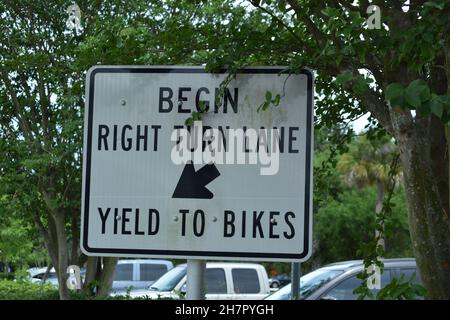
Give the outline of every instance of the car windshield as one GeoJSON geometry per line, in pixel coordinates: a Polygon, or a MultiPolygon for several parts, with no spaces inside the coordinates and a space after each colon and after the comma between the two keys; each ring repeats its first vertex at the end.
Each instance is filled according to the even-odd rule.
{"type": "MultiPolygon", "coordinates": [[[[57,278],[57,274],[54,272],[50,272],[49,274],[48,272],[46,279],[57,278]]],[[[45,273],[40,273],[32,277],[33,278],[42,280],[44,276],[47,273],[43,272],[45,273]]]]}
{"type": "Polygon", "coordinates": [[[186,274],[187,270],[186,271],[186,266],[177,266],[165,274],[150,286],[150,290],[165,292],[168,291],[172,291],[180,281],[186,274]]]}
{"type": "MultiPolygon", "coordinates": [[[[307,274],[300,279],[300,292],[299,299],[305,299],[311,294],[325,284],[343,272],[342,270],[335,270],[319,269],[307,274]]],[[[291,284],[288,284],[268,297],[267,296],[267,300],[291,300],[291,284]]]]}

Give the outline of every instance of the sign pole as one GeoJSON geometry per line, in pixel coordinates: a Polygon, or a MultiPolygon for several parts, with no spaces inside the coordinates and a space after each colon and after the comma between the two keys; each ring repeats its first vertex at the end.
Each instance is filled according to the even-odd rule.
{"type": "Polygon", "coordinates": [[[300,281],[301,273],[300,266],[301,264],[297,262],[293,262],[295,263],[292,263],[292,268],[291,277],[292,279],[291,284],[292,282],[291,289],[291,294],[292,300],[298,300],[299,296],[300,288],[300,281]]]}
{"type": "Polygon", "coordinates": [[[205,277],[206,261],[197,259],[187,259],[187,285],[186,300],[204,300],[205,296],[205,277]]]}

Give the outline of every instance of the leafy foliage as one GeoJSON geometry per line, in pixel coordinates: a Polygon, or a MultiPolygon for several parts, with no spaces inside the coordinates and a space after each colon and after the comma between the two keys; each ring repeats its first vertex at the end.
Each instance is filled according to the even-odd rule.
{"type": "MultiPolygon", "coordinates": [[[[343,260],[362,259],[363,257],[361,250],[362,244],[370,242],[374,239],[375,221],[375,216],[374,212],[375,206],[375,196],[376,192],[374,188],[369,187],[358,190],[346,190],[339,194],[336,200],[329,200],[326,204],[321,207],[316,215],[314,227],[314,234],[318,244],[315,255],[320,257],[320,261],[324,264],[343,260]]],[[[386,235],[386,252],[385,257],[389,257],[412,256],[412,249],[409,236],[406,205],[404,197],[403,190],[399,189],[394,195],[393,204],[394,208],[391,213],[386,219],[385,223],[386,235]]]]}
{"type": "MultiPolygon", "coordinates": [[[[4,280],[0,279],[0,300],[59,300],[59,296],[58,289],[49,284],[45,284],[33,283],[25,281],[18,281],[4,280]]],[[[120,296],[100,297],[93,295],[72,291],[70,291],[70,298],[73,300],[144,300],[149,299],[144,297],[132,298],[129,295],[125,296],[120,296]]]]}
{"type": "Polygon", "coordinates": [[[404,275],[401,276],[400,279],[395,278],[387,285],[378,292],[376,296],[377,300],[411,300],[426,296],[426,289],[422,286],[414,283],[413,280],[416,274],[413,274],[406,282],[404,279],[404,275]]]}
{"type": "Polygon", "coordinates": [[[21,282],[5,280],[0,280],[0,300],[55,300],[59,299],[58,290],[54,287],[48,284],[43,285],[26,282],[21,282]]]}
{"type": "Polygon", "coordinates": [[[406,87],[399,83],[392,83],[387,87],[385,97],[386,101],[394,108],[408,109],[415,110],[422,116],[427,116],[433,114],[445,122],[450,121],[450,95],[438,95],[434,93],[431,93],[429,86],[423,79],[418,79],[413,81],[406,87]]]}
{"type": "MultiPolygon", "coordinates": [[[[450,0],[428,1],[413,7],[406,14],[396,2],[382,1],[382,28],[371,30],[365,27],[366,8],[345,1],[321,2],[307,0],[259,1],[192,1],[184,0],[152,1],[77,1],[83,14],[81,33],[70,32],[65,28],[66,10],[71,1],[5,0],[0,3],[0,10],[3,14],[0,23],[0,101],[1,195],[7,195],[7,205],[1,204],[1,213],[14,214],[49,233],[54,217],[65,217],[59,232],[67,232],[68,243],[76,243],[78,235],[77,213],[80,205],[82,123],[84,108],[84,76],[87,69],[96,64],[205,64],[208,72],[226,68],[231,74],[239,68],[252,65],[285,65],[293,74],[306,66],[314,68],[316,93],[316,126],[317,130],[336,129],[329,137],[328,153],[317,166],[315,184],[315,205],[319,205],[337,193],[325,183],[336,164],[336,160],[352,133],[344,127],[347,122],[370,112],[370,135],[378,136],[386,132],[398,139],[408,139],[407,149],[403,156],[413,153],[425,157],[441,147],[443,139],[434,139],[434,134],[426,136],[422,133],[444,128],[433,121],[438,117],[447,125],[450,119],[448,92],[444,85],[448,79],[448,60],[445,55],[449,47],[450,0]],[[429,139],[419,145],[412,142],[419,139],[429,139]],[[413,135],[404,136],[406,126],[413,135]]],[[[434,295],[440,297],[449,291],[448,271],[433,283],[434,275],[429,274],[428,288],[437,288],[434,295]],[[439,283],[446,283],[447,290],[439,289],[439,283]]],[[[446,158],[445,157],[422,158],[420,163],[428,166],[426,173],[446,158]]],[[[448,188],[448,182],[436,181],[440,177],[425,176],[437,190],[448,188]]],[[[435,229],[449,221],[427,221],[419,221],[435,229]]],[[[419,253],[418,258],[439,249],[428,245],[419,253]]],[[[267,95],[261,108],[268,108],[276,97],[267,95]]],[[[428,235],[412,233],[421,242],[430,243],[428,235]]],[[[190,119],[201,119],[202,112],[196,112],[190,119]]],[[[448,243],[448,238],[442,235],[439,241],[448,243]]],[[[443,207],[435,207],[434,212],[442,212],[443,207]]],[[[441,255],[430,253],[429,258],[441,255]]],[[[411,211],[415,218],[420,213],[411,211]]],[[[423,258],[418,265],[427,263],[423,258]]]]}

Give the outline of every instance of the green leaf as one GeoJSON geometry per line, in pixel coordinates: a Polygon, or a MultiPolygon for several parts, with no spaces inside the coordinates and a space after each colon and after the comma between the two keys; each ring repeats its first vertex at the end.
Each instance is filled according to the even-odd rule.
{"type": "Polygon", "coordinates": [[[417,91],[421,101],[422,102],[428,101],[431,97],[431,93],[427,83],[424,80],[420,79],[416,79],[409,84],[407,89],[407,91],[409,87],[411,91],[417,91]]]}
{"type": "Polygon", "coordinates": [[[202,118],[202,113],[201,113],[194,111],[192,113],[192,119],[195,121],[200,121],[202,118]]]}
{"type": "Polygon", "coordinates": [[[198,108],[199,106],[199,110],[202,114],[203,113],[206,111],[206,105],[205,101],[199,101],[198,108]]]}
{"type": "Polygon", "coordinates": [[[450,108],[450,95],[442,95],[438,97],[440,98],[439,99],[442,104],[447,108],[450,108]]]}
{"type": "Polygon", "coordinates": [[[272,93],[270,91],[266,91],[265,96],[266,101],[271,101],[272,99],[272,93]]]}
{"type": "Polygon", "coordinates": [[[277,106],[278,106],[280,102],[281,96],[280,94],[277,94],[274,99],[273,102],[274,105],[277,106]]]}
{"type": "Polygon", "coordinates": [[[267,110],[268,106],[269,108],[270,102],[271,101],[267,102],[269,101],[267,101],[263,102],[257,109],[257,113],[258,112],[261,110],[263,111],[267,110]]]}
{"type": "Polygon", "coordinates": [[[440,118],[442,117],[444,110],[444,106],[439,99],[435,98],[430,101],[430,109],[432,113],[433,113],[440,118]]]}
{"type": "Polygon", "coordinates": [[[431,7],[441,10],[444,9],[445,5],[445,1],[428,1],[424,3],[424,6],[431,7]]]}
{"type": "Polygon", "coordinates": [[[417,87],[411,86],[411,85],[407,87],[405,91],[405,98],[407,103],[411,106],[415,108],[416,108],[420,107],[421,103],[420,92],[417,87]]]}
{"type": "Polygon", "coordinates": [[[332,7],[328,7],[326,8],[321,11],[324,15],[328,17],[333,17],[331,16],[335,15],[334,11],[332,7]]]}
{"type": "Polygon", "coordinates": [[[387,86],[387,87],[385,91],[385,100],[391,103],[391,107],[395,104],[394,101],[398,101],[401,97],[403,100],[404,91],[405,91],[403,86],[399,83],[392,83],[387,86]]]}
{"type": "Polygon", "coordinates": [[[350,81],[354,78],[352,72],[346,71],[346,72],[339,74],[336,78],[336,83],[340,85],[341,85],[350,81]]]}
{"type": "Polygon", "coordinates": [[[358,76],[357,79],[356,83],[353,85],[352,89],[353,89],[355,93],[359,94],[368,91],[370,88],[368,83],[368,79],[366,79],[362,76],[358,76]]]}

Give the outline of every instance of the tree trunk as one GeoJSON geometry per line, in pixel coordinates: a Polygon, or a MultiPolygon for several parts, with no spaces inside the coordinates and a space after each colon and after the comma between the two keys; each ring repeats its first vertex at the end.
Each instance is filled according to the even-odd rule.
{"type": "MultiPolygon", "coordinates": [[[[445,133],[447,145],[447,150],[450,150],[450,125],[446,125],[445,128],[445,133]]],[[[450,183],[450,153],[447,158],[448,175],[448,179],[450,183]]],[[[448,189],[448,194],[449,200],[450,202],[450,185],[448,189]]],[[[450,88],[449,90],[449,95],[450,93],[450,88]]],[[[450,209],[449,207],[448,209],[450,209]]]]}
{"type": "Polygon", "coordinates": [[[118,258],[112,257],[88,257],[86,264],[86,275],[85,280],[83,286],[83,292],[87,294],[94,294],[94,288],[92,284],[94,281],[96,290],[95,295],[105,297],[110,294],[112,286],[115,270],[118,258]],[[103,260],[103,263],[100,262],[103,260]]]}
{"type": "Polygon", "coordinates": [[[98,257],[93,257],[91,256],[87,258],[86,265],[86,275],[84,281],[83,288],[83,292],[87,294],[91,294],[94,293],[93,290],[92,283],[97,277],[97,271],[98,257]]]}
{"type": "Polygon", "coordinates": [[[59,286],[59,294],[61,300],[69,300],[70,298],[68,289],[66,284],[68,276],[67,277],[68,257],[67,237],[66,233],[65,218],[63,213],[56,211],[51,213],[55,223],[55,225],[57,242],[58,262],[55,268],[57,271],[59,286]]]}
{"type": "Polygon", "coordinates": [[[51,228],[54,224],[52,223],[53,219],[49,214],[48,217],[48,222],[49,226],[47,231],[40,219],[39,212],[35,211],[33,216],[35,224],[39,232],[43,239],[44,243],[45,246],[49,254],[52,266],[56,266],[58,260],[57,255],[57,251],[55,246],[56,244],[52,239],[54,238],[51,233],[52,229],[51,228]]]}
{"type": "Polygon", "coordinates": [[[428,298],[435,299],[450,299],[450,220],[448,214],[448,172],[443,168],[447,168],[448,158],[445,141],[444,125],[439,121],[434,121],[433,116],[426,119],[416,118],[412,126],[402,128],[401,119],[393,116],[393,122],[396,127],[396,138],[399,142],[400,152],[404,175],[404,180],[408,206],[408,215],[411,238],[419,272],[423,283],[428,292],[428,298]]]}
{"type": "Polygon", "coordinates": [[[105,297],[109,295],[111,291],[113,279],[118,258],[114,257],[105,257],[103,258],[103,262],[102,271],[99,280],[99,289],[97,295],[103,297],[105,297]]]}
{"type": "MultiPolygon", "coordinates": [[[[377,198],[376,202],[375,211],[376,219],[379,216],[383,209],[384,198],[385,188],[383,181],[379,180],[378,179],[376,184],[377,188],[377,198]]],[[[381,236],[377,244],[381,246],[385,249],[385,239],[381,236]]],[[[375,233],[375,237],[379,237],[380,231],[376,228],[375,233]]],[[[382,222],[382,225],[378,226],[377,227],[381,228],[383,234],[384,229],[384,225],[382,222]]]]}
{"type": "Polygon", "coordinates": [[[73,209],[71,213],[71,236],[72,240],[71,245],[72,243],[71,250],[71,256],[70,263],[74,265],[79,265],[80,261],[79,260],[80,256],[79,233],[79,229],[78,224],[79,214],[77,209],[73,209]]]}

